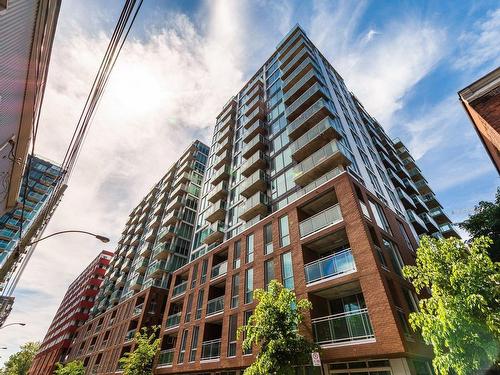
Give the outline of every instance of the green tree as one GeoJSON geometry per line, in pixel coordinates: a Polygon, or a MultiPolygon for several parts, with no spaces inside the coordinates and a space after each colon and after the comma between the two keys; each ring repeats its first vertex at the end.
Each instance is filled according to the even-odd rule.
{"type": "Polygon", "coordinates": [[[489,253],[492,260],[497,262],[500,261],[500,186],[497,190],[494,202],[480,201],[474,209],[474,213],[470,215],[468,219],[458,225],[468,232],[473,240],[482,236],[487,236],[491,238],[493,242],[489,249],[489,253]]]}
{"type": "Polygon", "coordinates": [[[245,370],[244,375],[264,375],[277,374],[282,375],[295,374],[293,366],[307,365],[310,361],[310,353],[318,348],[299,334],[299,327],[303,320],[303,313],[312,308],[312,304],[307,299],[297,300],[295,293],[285,288],[278,281],[274,280],[269,284],[268,291],[258,289],[254,291],[254,299],[258,301],[254,312],[249,319],[248,324],[238,328],[238,337],[244,334],[243,350],[250,350],[254,344],[259,349],[255,362],[245,370]]]}
{"type": "Polygon", "coordinates": [[[160,340],[157,336],[158,326],[154,326],[149,329],[151,333],[148,333],[148,328],[144,327],[140,332],[136,332],[135,337],[136,346],[134,351],[125,354],[120,360],[123,370],[123,375],[153,375],[153,367],[152,367],[154,358],[160,347],[160,340]]]}
{"type": "Polygon", "coordinates": [[[11,355],[5,364],[2,370],[2,375],[23,375],[27,374],[29,369],[31,366],[33,359],[37,352],[40,346],[39,342],[28,342],[20,347],[21,350],[11,355]]]}
{"type": "Polygon", "coordinates": [[[54,375],[85,375],[85,368],[82,361],[71,361],[64,365],[59,363],[56,364],[56,370],[54,371],[54,375]]]}
{"type": "Polygon", "coordinates": [[[421,239],[415,266],[404,266],[403,273],[413,284],[418,293],[425,289],[430,291],[431,297],[419,300],[419,311],[411,314],[409,318],[411,326],[415,329],[420,329],[425,342],[433,347],[435,356],[433,363],[435,369],[438,374],[446,375],[453,371],[459,375],[472,374],[478,369],[487,368],[498,360],[500,351],[500,263],[493,262],[488,254],[488,249],[492,242],[488,237],[480,237],[467,244],[456,238],[438,239],[425,236],[421,239]]]}

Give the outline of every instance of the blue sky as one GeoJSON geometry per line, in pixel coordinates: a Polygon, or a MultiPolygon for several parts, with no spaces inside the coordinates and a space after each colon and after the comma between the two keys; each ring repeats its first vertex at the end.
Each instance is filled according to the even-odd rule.
{"type": "MultiPolygon", "coordinates": [[[[144,0],[143,8],[113,73],[65,197],[46,232],[67,229],[87,229],[107,235],[113,240],[108,249],[113,250],[129,212],[194,137],[208,141],[218,110],[268,58],[277,44],[293,25],[300,23],[313,41],[344,78],[348,86],[393,137],[400,137],[414,154],[425,175],[454,221],[461,221],[480,199],[491,200],[499,183],[498,176],[458,101],[457,91],[500,64],[500,8],[496,1],[359,1],[295,1],[245,0],[238,1],[144,0]]],[[[36,152],[60,161],[122,5],[123,1],[65,0],[62,6],[49,75],[36,152]]],[[[0,331],[0,346],[7,345],[0,360],[4,360],[25,341],[42,339],[68,285],[102,248],[91,238],[60,236],[40,244],[19,285],[13,312],[9,321],[25,321],[27,327],[10,327],[0,331]]]]}

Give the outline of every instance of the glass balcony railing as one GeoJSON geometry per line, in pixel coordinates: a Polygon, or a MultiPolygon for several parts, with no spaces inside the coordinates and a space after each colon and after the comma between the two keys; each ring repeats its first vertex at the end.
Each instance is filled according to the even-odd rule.
{"type": "MultiPolygon", "coordinates": [[[[318,66],[314,60],[312,58],[308,57],[296,68],[293,71],[283,82],[283,87],[286,92],[290,90],[285,90],[288,87],[295,82],[300,75],[304,72],[307,67],[310,67],[318,72],[320,71],[318,66]]],[[[300,79],[299,82],[301,81],[300,79]]]]}
{"type": "Polygon", "coordinates": [[[326,257],[307,264],[305,266],[306,283],[311,283],[322,280],[335,277],[356,271],[356,268],[352,254],[350,249],[346,249],[326,257]]]}
{"type": "Polygon", "coordinates": [[[158,359],[158,364],[159,366],[163,366],[172,365],[173,362],[174,352],[175,349],[166,349],[168,350],[164,350],[160,351],[158,359]]]}
{"type": "Polygon", "coordinates": [[[288,134],[291,139],[296,139],[302,135],[314,125],[324,118],[328,115],[335,116],[336,112],[330,102],[322,98],[320,98],[300,115],[290,123],[287,127],[288,134]]]}
{"type": "Polygon", "coordinates": [[[268,208],[269,200],[268,196],[262,192],[258,192],[246,200],[241,213],[240,216],[241,219],[247,221],[260,214],[262,215],[266,213],[268,208]]]}
{"type": "Polygon", "coordinates": [[[201,359],[204,360],[216,359],[220,358],[221,339],[216,339],[214,340],[206,341],[202,343],[202,348],[201,359]]]}
{"type": "Polygon", "coordinates": [[[134,329],[131,330],[126,333],[125,339],[126,343],[128,341],[132,341],[130,340],[134,339],[135,334],[136,330],[134,329]]]}
{"type": "Polygon", "coordinates": [[[370,339],[374,338],[374,334],[369,317],[367,308],[352,311],[319,318],[312,320],[313,329],[315,340],[317,344],[334,344],[345,345],[346,343],[370,339]]]}
{"type": "Polygon", "coordinates": [[[143,304],[141,304],[135,307],[134,308],[132,316],[135,316],[140,315],[143,309],[143,304]]]}
{"type": "Polygon", "coordinates": [[[179,284],[173,288],[173,292],[172,296],[174,297],[180,295],[186,291],[187,285],[188,284],[187,280],[179,284]]]}
{"type": "Polygon", "coordinates": [[[174,327],[179,325],[181,318],[182,312],[178,312],[178,313],[171,315],[168,316],[166,320],[166,327],[169,328],[174,327]]]}
{"type": "Polygon", "coordinates": [[[343,219],[339,204],[330,207],[301,222],[300,222],[299,226],[301,238],[321,229],[328,226],[341,222],[343,219]]]}
{"type": "Polygon", "coordinates": [[[207,305],[206,314],[208,316],[216,314],[224,310],[224,296],[219,296],[221,297],[218,297],[208,301],[207,305]]]}
{"type": "Polygon", "coordinates": [[[284,55],[280,68],[282,72],[282,79],[286,79],[289,73],[293,71],[292,69],[296,67],[301,61],[303,59],[307,56],[314,56],[311,50],[304,40],[302,40],[289,51],[285,57],[284,55]],[[292,60],[289,58],[293,56],[292,60]],[[283,65],[284,62],[287,65],[283,65]]]}
{"type": "Polygon", "coordinates": [[[265,167],[266,163],[266,156],[263,152],[259,150],[249,157],[242,165],[242,166],[241,170],[243,175],[247,177],[253,173],[258,169],[261,169],[265,167]]]}
{"type": "Polygon", "coordinates": [[[220,276],[222,276],[226,274],[227,272],[227,261],[225,261],[223,262],[218,264],[212,267],[211,275],[211,279],[214,279],[220,276]]]}
{"type": "Polygon", "coordinates": [[[320,83],[316,82],[302,94],[291,104],[286,108],[286,116],[290,121],[296,118],[306,107],[306,106],[311,104],[320,97],[329,98],[328,90],[320,83]]]}
{"type": "Polygon", "coordinates": [[[250,176],[245,179],[241,185],[240,190],[240,194],[247,198],[254,194],[258,191],[267,191],[267,185],[268,177],[266,173],[262,170],[257,170],[250,176]]]}

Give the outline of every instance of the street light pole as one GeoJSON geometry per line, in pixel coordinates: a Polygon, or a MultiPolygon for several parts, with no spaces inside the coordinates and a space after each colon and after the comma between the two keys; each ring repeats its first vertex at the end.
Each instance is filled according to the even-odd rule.
{"type": "Polygon", "coordinates": [[[25,326],[26,324],[27,323],[15,322],[14,323],[10,323],[5,325],[1,327],[0,328],[1,329],[5,328],[9,326],[16,325],[25,326]]]}
{"type": "Polygon", "coordinates": [[[93,236],[99,240],[104,243],[109,243],[110,239],[104,236],[93,233],[87,231],[79,230],[64,230],[66,231],[62,231],[56,232],[51,234],[29,243],[24,246],[29,246],[44,240],[51,237],[61,234],[70,233],[78,233],[87,234],[93,236]]]}

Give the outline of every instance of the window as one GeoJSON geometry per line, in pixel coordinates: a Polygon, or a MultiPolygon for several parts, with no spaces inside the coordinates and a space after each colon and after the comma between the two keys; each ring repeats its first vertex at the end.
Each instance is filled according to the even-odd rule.
{"type": "Polygon", "coordinates": [[[251,234],[246,237],[246,260],[245,258],[246,263],[252,262],[254,258],[254,234],[251,234]]]}
{"type": "Polygon", "coordinates": [[[404,288],[402,288],[405,299],[410,311],[413,312],[417,312],[419,308],[418,307],[418,299],[414,293],[408,289],[403,287],[404,288]]]}
{"type": "Polygon", "coordinates": [[[197,263],[193,266],[193,270],[191,282],[191,289],[193,289],[195,287],[197,278],[198,270],[198,263],[197,263]]]}
{"type": "Polygon", "coordinates": [[[194,362],[196,357],[196,353],[197,349],[199,332],[199,326],[194,326],[193,331],[191,344],[191,348],[189,358],[189,362],[194,362]]]}
{"type": "Polygon", "coordinates": [[[288,216],[286,215],[279,219],[279,223],[280,241],[280,247],[283,247],[289,245],[290,243],[289,229],[288,216]]]}
{"type": "Polygon", "coordinates": [[[404,227],[402,223],[398,221],[398,226],[399,224],[400,231],[402,235],[405,240],[406,244],[410,250],[414,251],[414,249],[410,240],[404,227]]]}
{"type": "Polygon", "coordinates": [[[388,267],[384,256],[382,251],[380,247],[376,246],[375,247],[376,251],[378,256],[381,263],[382,268],[388,270],[388,267]]]}
{"type": "Polygon", "coordinates": [[[232,276],[231,295],[231,308],[235,308],[238,306],[239,300],[239,289],[240,275],[236,274],[232,276]]]}
{"type": "Polygon", "coordinates": [[[275,279],[274,266],[274,262],[272,259],[267,261],[264,264],[264,286],[266,291],[271,280],[275,279]]]}
{"type": "Polygon", "coordinates": [[[268,224],[264,226],[264,254],[267,255],[273,252],[272,233],[272,224],[268,224]]]}
{"type": "Polygon", "coordinates": [[[192,306],[193,298],[193,293],[191,293],[188,298],[186,309],[185,320],[186,323],[190,321],[191,315],[192,306]]]}
{"type": "Polygon", "coordinates": [[[379,227],[389,233],[391,233],[389,225],[382,208],[380,205],[369,200],[369,203],[374,216],[376,222],[379,227]]]}
{"type": "Polygon", "coordinates": [[[236,269],[240,267],[241,259],[240,261],[241,253],[241,241],[239,240],[234,243],[233,256],[233,269],[236,269]]]}
{"type": "Polygon", "coordinates": [[[401,256],[398,248],[396,244],[395,244],[391,241],[384,238],[383,240],[384,246],[389,252],[390,253],[392,262],[395,272],[399,274],[400,275],[402,275],[402,268],[404,267],[404,263],[401,256]]]}
{"type": "MultiPolygon", "coordinates": [[[[252,314],[252,311],[250,310],[244,312],[244,325],[247,325],[252,314]]],[[[251,348],[247,350],[244,350],[244,355],[247,355],[252,353],[252,349],[251,348]]],[[[243,338],[244,340],[244,337],[243,338]]]]}
{"type": "Polygon", "coordinates": [[[208,259],[204,259],[206,260],[203,260],[202,267],[201,275],[200,284],[203,284],[206,280],[207,271],[208,265],[208,259]]]}
{"type": "Polygon", "coordinates": [[[196,314],[195,319],[200,319],[201,317],[202,312],[203,308],[202,309],[203,304],[204,294],[204,290],[199,290],[197,302],[196,314]]]}
{"type": "Polygon", "coordinates": [[[283,286],[291,290],[294,289],[294,281],[293,274],[292,261],[291,252],[288,252],[281,255],[282,270],[283,286]]]}
{"type": "Polygon", "coordinates": [[[247,304],[253,302],[253,268],[250,268],[245,271],[245,303],[247,304]]]}
{"type": "Polygon", "coordinates": [[[228,357],[232,357],[236,355],[237,335],[237,314],[235,314],[230,316],[229,323],[228,345],[228,351],[227,355],[228,357]]]}
{"type": "Polygon", "coordinates": [[[183,332],[181,340],[179,356],[178,357],[178,363],[183,363],[186,346],[187,337],[188,331],[186,328],[183,332]]]}

